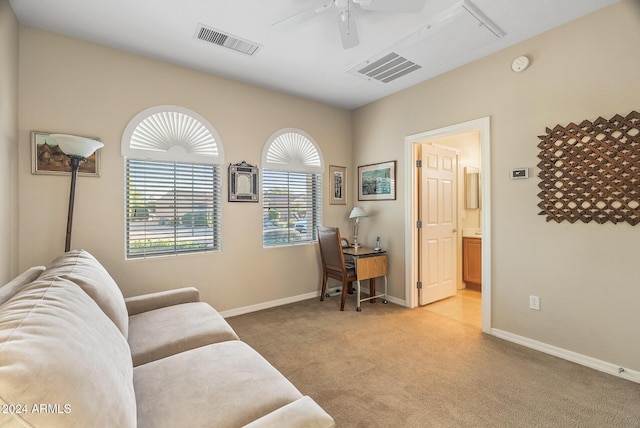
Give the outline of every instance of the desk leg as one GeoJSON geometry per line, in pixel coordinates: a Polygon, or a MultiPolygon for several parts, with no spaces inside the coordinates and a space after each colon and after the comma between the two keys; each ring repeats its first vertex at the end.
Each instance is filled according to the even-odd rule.
{"type": "Polygon", "coordinates": [[[360,302],[361,296],[361,287],[360,280],[356,280],[357,294],[357,309],[356,307],[357,312],[360,312],[361,310],[361,300],[360,302]]]}
{"type": "MultiPolygon", "coordinates": [[[[375,296],[376,294],[376,280],[375,278],[371,278],[369,279],[370,291],[370,296],[375,296]]],[[[376,300],[375,298],[370,300],[370,303],[376,303],[377,298],[376,300]]]]}

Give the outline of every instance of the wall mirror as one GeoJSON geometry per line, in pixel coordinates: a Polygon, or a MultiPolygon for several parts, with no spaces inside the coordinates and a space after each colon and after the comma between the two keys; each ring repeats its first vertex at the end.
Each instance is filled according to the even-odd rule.
{"type": "Polygon", "coordinates": [[[228,196],[228,200],[231,202],[258,202],[258,167],[242,161],[241,163],[234,164],[230,164],[228,172],[228,196]]]}
{"type": "Polygon", "coordinates": [[[464,179],[465,187],[465,209],[480,209],[480,175],[479,168],[473,167],[465,167],[464,179]]]}

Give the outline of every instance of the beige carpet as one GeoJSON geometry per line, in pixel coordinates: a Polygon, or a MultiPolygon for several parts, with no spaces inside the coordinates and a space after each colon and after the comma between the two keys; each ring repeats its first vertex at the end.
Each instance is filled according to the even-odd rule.
{"type": "Polygon", "coordinates": [[[333,297],[324,302],[314,299],[227,319],[240,337],[256,349],[298,387],[301,392],[314,398],[336,421],[338,427],[640,427],[640,385],[480,333],[480,300],[469,291],[454,298],[425,307],[411,310],[391,304],[387,305],[363,303],[363,311],[357,314],[353,295],[348,298],[346,311],[339,312],[339,298],[333,297]]]}

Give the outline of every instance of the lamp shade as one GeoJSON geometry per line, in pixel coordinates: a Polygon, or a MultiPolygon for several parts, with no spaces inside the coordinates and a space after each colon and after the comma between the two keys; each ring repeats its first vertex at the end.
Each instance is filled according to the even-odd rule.
{"type": "Polygon", "coordinates": [[[97,150],[105,146],[103,143],[89,138],[65,134],[50,134],[50,136],[59,146],[62,151],[68,156],[73,156],[85,158],[89,157],[97,150]]]}
{"type": "Polygon", "coordinates": [[[349,218],[353,218],[366,217],[367,215],[366,211],[361,207],[354,207],[351,212],[349,216],[349,218]]]}

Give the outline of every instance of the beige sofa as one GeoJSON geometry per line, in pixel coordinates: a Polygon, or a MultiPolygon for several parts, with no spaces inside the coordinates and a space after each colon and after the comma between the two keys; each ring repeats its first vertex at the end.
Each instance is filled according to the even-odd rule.
{"type": "Polygon", "coordinates": [[[48,268],[35,266],[0,288],[0,426],[27,427],[333,427],[334,420],[308,396],[304,396],[277,370],[253,349],[241,341],[226,321],[210,305],[199,301],[199,293],[193,287],[124,299],[118,286],[100,263],[87,251],[75,250],[57,257],[48,268]]]}

